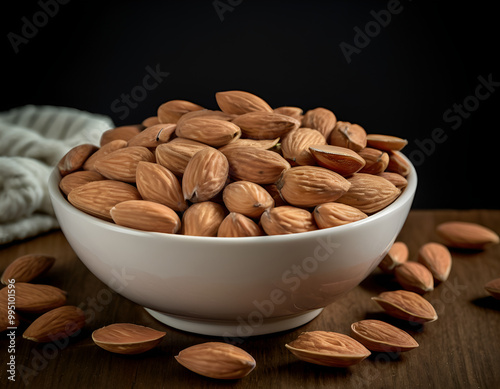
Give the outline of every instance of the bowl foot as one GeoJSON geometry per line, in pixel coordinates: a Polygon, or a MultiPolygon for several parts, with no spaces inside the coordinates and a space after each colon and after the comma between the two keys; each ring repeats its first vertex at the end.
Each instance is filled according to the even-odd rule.
{"type": "Polygon", "coordinates": [[[254,336],[274,333],[291,329],[298,327],[307,323],[315,318],[322,312],[322,308],[291,316],[264,318],[260,316],[253,322],[246,321],[241,318],[235,321],[224,320],[196,319],[162,313],[148,308],[144,308],[147,312],[160,322],[177,329],[203,335],[218,336],[230,338],[232,337],[243,338],[254,336]]]}

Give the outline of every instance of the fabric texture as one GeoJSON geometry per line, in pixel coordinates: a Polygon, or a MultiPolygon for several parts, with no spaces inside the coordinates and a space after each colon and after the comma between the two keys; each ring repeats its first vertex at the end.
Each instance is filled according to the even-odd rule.
{"type": "Polygon", "coordinates": [[[72,108],[62,107],[28,105],[0,113],[0,245],[28,238],[59,227],[53,211],[48,192],[47,182],[50,174],[61,158],[74,146],[85,143],[98,145],[103,132],[114,127],[112,120],[106,116],[94,114],[72,108]]]}

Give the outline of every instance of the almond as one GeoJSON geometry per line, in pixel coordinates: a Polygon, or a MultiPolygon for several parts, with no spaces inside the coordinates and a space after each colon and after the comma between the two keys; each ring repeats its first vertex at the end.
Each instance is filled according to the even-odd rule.
{"type": "Polygon", "coordinates": [[[280,177],[283,171],[290,168],[290,164],[279,154],[273,151],[262,149],[255,147],[232,147],[224,151],[229,163],[229,173],[232,178],[239,180],[244,180],[253,182],[259,184],[271,184],[276,182],[280,177]]]}
{"type": "Polygon", "coordinates": [[[367,134],[367,146],[378,149],[387,151],[394,150],[398,151],[404,148],[408,144],[408,140],[397,137],[388,135],[376,134],[367,134]]]}
{"type": "Polygon", "coordinates": [[[177,125],[175,132],[178,137],[194,140],[214,147],[218,147],[223,146],[241,137],[241,131],[239,126],[224,120],[213,119],[201,117],[202,118],[195,118],[183,121],[182,123],[177,125]]]}
{"type": "Polygon", "coordinates": [[[151,148],[157,147],[160,144],[168,142],[170,140],[176,129],[176,125],[172,123],[165,124],[156,124],[145,129],[135,136],[128,140],[128,147],[137,146],[141,146],[151,148]]]}
{"type": "Polygon", "coordinates": [[[334,332],[322,331],[311,331],[300,334],[298,338],[290,343],[285,345],[288,350],[298,358],[303,361],[319,365],[335,367],[347,367],[359,363],[371,354],[367,348],[350,336],[334,332]]]}
{"type": "Polygon", "coordinates": [[[407,177],[410,172],[410,166],[406,159],[404,158],[402,153],[398,151],[389,151],[389,162],[386,170],[390,172],[394,172],[399,174],[403,176],[403,177],[407,177]]]}
{"type": "Polygon", "coordinates": [[[344,147],[329,145],[311,145],[309,149],[317,164],[333,171],[343,176],[349,176],[357,172],[362,168],[363,168],[366,162],[359,154],[348,148],[344,147]]]}
{"type": "Polygon", "coordinates": [[[278,187],[274,184],[266,184],[268,185],[263,185],[263,186],[269,194],[270,194],[274,201],[274,206],[277,206],[288,205],[284,199],[280,195],[278,187]]]}
{"type": "Polygon", "coordinates": [[[113,207],[120,202],[128,200],[140,200],[141,197],[137,189],[133,186],[123,182],[111,180],[102,180],[88,183],[73,189],[68,196],[68,201],[76,208],[88,214],[108,221],[112,221],[109,211],[113,207]]]}
{"type": "Polygon", "coordinates": [[[137,166],[136,175],[136,182],[137,188],[141,196],[144,200],[153,201],[167,206],[175,211],[183,212],[188,206],[183,196],[181,185],[178,178],[169,170],[163,166],[155,163],[141,161],[137,166]]]}
{"type": "Polygon", "coordinates": [[[259,218],[265,210],[274,206],[274,201],[270,194],[260,185],[247,181],[237,181],[227,185],[223,191],[223,200],[226,207],[230,212],[240,213],[250,218],[259,218]]]}
{"type": "Polygon", "coordinates": [[[254,147],[264,149],[271,149],[277,146],[277,145],[281,138],[269,139],[264,139],[260,140],[243,138],[239,138],[231,142],[226,145],[219,148],[219,152],[220,151],[224,153],[226,149],[227,150],[232,147],[254,147]]]}
{"type": "Polygon", "coordinates": [[[499,299],[500,299],[500,278],[498,278],[490,281],[484,286],[486,291],[490,293],[494,298],[499,299]]]}
{"type": "MultiPolygon", "coordinates": [[[[24,282],[15,282],[15,295],[16,299],[15,304],[15,309],[21,311],[33,313],[42,313],[63,305],[66,303],[66,292],[56,287],[50,285],[36,284],[32,284],[24,282]]],[[[0,301],[7,301],[7,287],[0,290],[0,301]]]]}
{"type": "Polygon", "coordinates": [[[188,163],[185,170],[182,181],[182,189],[185,199],[194,202],[203,202],[211,199],[221,191],[225,185],[228,177],[229,167],[228,161],[224,154],[213,148],[207,148],[199,151],[194,155],[188,163]]]}
{"type": "Polygon", "coordinates": [[[343,225],[364,219],[368,216],[356,208],[344,204],[332,202],[328,202],[316,206],[313,212],[314,219],[319,228],[328,228],[343,225]]]}
{"type": "Polygon", "coordinates": [[[332,111],[322,107],[319,107],[314,109],[308,110],[305,114],[302,119],[301,126],[318,130],[326,139],[328,139],[337,122],[337,119],[335,115],[332,111]]]}
{"type": "Polygon", "coordinates": [[[357,153],[365,160],[365,164],[362,169],[359,170],[360,173],[377,174],[383,172],[387,168],[389,161],[389,156],[386,152],[368,147],[364,148],[357,153]]]}
{"type": "Polygon", "coordinates": [[[256,367],[256,361],[252,356],[242,349],[233,345],[221,342],[207,342],[188,347],[180,352],[175,358],[181,365],[198,374],[208,377],[218,379],[239,379],[248,375],[256,367]]]}
{"type": "Polygon", "coordinates": [[[129,126],[122,126],[111,129],[106,131],[101,135],[100,144],[101,147],[105,145],[110,142],[118,139],[123,140],[128,142],[128,140],[140,133],[140,126],[131,125],[129,126]]]}
{"type": "Polygon", "coordinates": [[[292,117],[272,112],[249,112],[236,117],[232,122],[234,124],[241,128],[242,133],[245,137],[253,139],[274,139],[278,137],[281,137],[291,131],[300,127],[300,122],[292,117]]]}
{"type": "Polygon", "coordinates": [[[162,204],[150,201],[142,200],[129,200],[118,203],[110,210],[110,214],[113,220],[117,225],[145,231],[168,233],[175,234],[180,228],[181,222],[178,215],[170,208],[162,204]]]}
{"type": "Polygon", "coordinates": [[[182,176],[188,163],[193,156],[195,154],[202,149],[211,147],[200,142],[182,138],[176,138],[165,144],[161,144],[156,148],[155,153],[157,163],[165,167],[177,176],[182,176]]]}
{"type": "Polygon", "coordinates": [[[351,184],[349,190],[343,195],[337,201],[357,208],[367,214],[372,214],[381,210],[397,199],[401,192],[398,188],[396,188],[393,184],[382,177],[370,174],[362,173],[355,173],[347,179],[351,184]]]}
{"type": "Polygon", "coordinates": [[[281,195],[287,203],[300,207],[313,207],[322,203],[335,201],[347,192],[350,187],[350,182],[340,175],[326,168],[315,166],[297,166],[285,171],[277,183],[281,195]]]}
{"type": "Polygon", "coordinates": [[[246,216],[240,213],[230,212],[221,223],[218,229],[217,237],[240,237],[261,236],[265,234],[260,227],[253,220],[246,216]]]}
{"type": "Polygon", "coordinates": [[[316,161],[310,150],[310,146],[315,145],[326,145],[326,138],[317,130],[303,127],[291,131],[284,136],[281,143],[281,149],[283,157],[293,164],[296,165],[315,165],[316,161]]]}
{"type": "Polygon", "coordinates": [[[146,128],[157,124],[160,124],[158,117],[159,116],[150,116],[143,120],[141,124],[146,128]]]}
{"type": "Polygon", "coordinates": [[[382,260],[378,266],[382,271],[386,273],[393,274],[396,267],[408,261],[409,255],[409,251],[408,247],[405,243],[400,241],[395,241],[392,245],[388,252],[382,260]]]}
{"type": "Polygon", "coordinates": [[[390,182],[394,185],[399,189],[402,190],[406,188],[408,184],[408,182],[406,178],[401,175],[397,173],[385,171],[378,174],[377,175],[384,178],[390,182]]]}
{"type": "Polygon", "coordinates": [[[127,147],[128,143],[126,140],[121,139],[117,139],[107,143],[99,148],[96,152],[89,156],[83,165],[83,169],[90,171],[95,171],[95,164],[98,160],[112,152],[116,150],[121,149],[127,147]]]}
{"type": "Polygon", "coordinates": [[[79,308],[75,306],[61,306],[50,311],[38,317],[23,333],[23,338],[38,342],[50,342],[69,337],[78,333],[85,326],[85,316],[83,311],[79,308]]]}
{"type": "Polygon", "coordinates": [[[430,270],[435,280],[442,282],[446,281],[450,272],[452,264],[452,259],[451,254],[447,247],[439,243],[433,242],[429,242],[420,247],[417,260],[430,270]]]}
{"type": "Polygon", "coordinates": [[[157,115],[159,123],[176,123],[183,114],[190,112],[204,109],[203,107],[197,104],[184,100],[170,100],[160,106],[157,111],[157,115]]]}
{"type": "Polygon", "coordinates": [[[6,285],[8,285],[8,280],[13,279],[17,282],[29,282],[47,272],[53,265],[56,259],[52,256],[41,254],[28,254],[17,258],[7,266],[1,277],[1,282],[6,285]]]}
{"type": "Polygon", "coordinates": [[[100,159],[94,165],[96,170],[108,179],[131,183],[135,183],[136,179],[136,172],[137,166],[140,161],[154,162],[155,160],[154,154],[147,148],[142,146],[132,146],[114,151],[100,159]]]}
{"type": "Polygon", "coordinates": [[[59,187],[64,194],[67,195],[74,189],[83,185],[90,182],[104,180],[107,178],[95,171],[80,170],[70,173],[62,178],[59,183],[59,187]]]}
{"type": "Polygon", "coordinates": [[[328,143],[332,145],[349,148],[355,151],[359,151],[365,147],[367,143],[366,138],[366,132],[361,126],[357,124],[353,124],[349,122],[342,121],[338,121],[335,126],[333,130],[332,130],[328,139],[328,143]]]}
{"type": "Polygon", "coordinates": [[[148,327],[134,324],[124,323],[115,323],[95,330],[92,334],[92,339],[96,345],[106,350],[114,353],[131,355],[143,353],[152,349],[157,346],[166,334],[166,332],[158,331],[148,327]]]}
{"type": "Polygon", "coordinates": [[[419,294],[409,291],[401,290],[383,292],[376,297],[371,298],[390,315],[399,319],[421,323],[432,322],[437,320],[438,316],[433,306],[419,294]]]}
{"type": "Polygon", "coordinates": [[[433,276],[429,269],[419,262],[406,262],[401,264],[394,269],[394,273],[397,281],[404,289],[421,294],[434,290],[434,281],[433,276]]]}
{"type": "Polygon", "coordinates": [[[299,121],[301,121],[303,116],[303,111],[301,108],[292,106],[282,106],[274,109],[273,112],[289,116],[299,121]]]}
{"type": "Polygon", "coordinates": [[[98,150],[97,146],[90,144],[81,144],[70,149],[58,162],[57,167],[62,177],[66,176],[66,175],[82,168],[85,162],[89,157],[91,155],[98,150]]]}
{"type": "Polygon", "coordinates": [[[468,249],[482,250],[491,245],[499,243],[499,237],[496,232],[486,227],[476,223],[457,221],[450,221],[442,223],[437,226],[436,231],[443,240],[446,245],[450,247],[468,249]]]}
{"type": "Polygon", "coordinates": [[[263,230],[269,235],[276,235],[296,233],[311,231],[318,229],[311,213],[304,209],[291,206],[279,206],[281,207],[276,207],[266,210],[261,216],[260,220],[263,230]]]}
{"type": "Polygon", "coordinates": [[[268,112],[272,112],[272,108],[261,98],[251,93],[243,91],[234,90],[232,91],[217,92],[215,96],[218,105],[221,110],[226,113],[240,115],[250,112],[259,111],[268,112]]]}
{"type": "Polygon", "coordinates": [[[388,323],[378,320],[361,320],[351,325],[351,336],[365,346],[369,350],[376,352],[396,352],[394,353],[409,351],[419,346],[413,337],[406,332],[388,323]]]}
{"type": "Polygon", "coordinates": [[[218,110],[212,110],[204,109],[200,110],[188,112],[181,116],[177,122],[177,125],[181,125],[181,123],[189,119],[198,118],[215,119],[229,121],[233,120],[237,115],[228,114],[218,110]]]}
{"type": "Polygon", "coordinates": [[[184,235],[197,236],[209,236],[216,237],[220,225],[226,216],[225,213],[224,207],[214,202],[208,201],[197,203],[192,205],[183,213],[182,222],[182,232],[184,235]]]}

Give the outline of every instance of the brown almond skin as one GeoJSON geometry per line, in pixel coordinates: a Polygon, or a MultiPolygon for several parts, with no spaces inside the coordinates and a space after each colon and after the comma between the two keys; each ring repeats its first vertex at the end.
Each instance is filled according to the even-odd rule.
{"type": "Polygon", "coordinates": [[[485,284],[484,289],[489,293],[495,298],[500,300],[500,277],[496,279],[492,280],[485,284]]]}
{"type": "Polygon", "coordinates": [[[217,236],[220,237],[242,237],[261,236],[265,234],[258,224],[248,217],[240,213],[230,212],[225,218],[219,226],[217,236]]]}
{"type": "Polygon", "coordinates": [[[316,206],[313,212],[314,219],[319,228],[329,228],[347,224],[367,218],[366,214],[356,208],[344,204],[332,202],[328,202],[316,206]]]}
{"type": "Polygon", "coordinates": [[[274,139],[278,137],[282,137],[291,131],[299,128],[300,122],[292,117],[272,112],[251,112],[239,115],[231,122],[241,128],[242,133],[246,138],[257,139],[274,139]]]}
{"type": "Polygon", "coordinates": [[[64,194],[67,195],[74,189],[90,182],[103,180],[107,179],[99,173],[95,171],[80,170],[70,173],[63,177],[59,183],[59,187],[64,194]]]}
{"type": "Polygon", "coordinates": [[[261,226],[267,235],[276,235],[297,233],[317,230],[318,228],[311,213],[304,209],[291,206],[279,206],[281,207],[276,207],[266,210],[262,215],[260,219],[261,226]]]}
{"type": "Polygon", "coordinates": [[[167,143],[159,145],[155,150],[156,162],[168,169],[177,176],[181,177],[184,173],[186,167],[191,158],[199,151],[210,146],[203,143],[188,139],[182,138],[176,138],[167,143]]]}
{"type": "Polygon", "coordinates": [[[309,148],[311,153],[317,164],[333,171],[343,176],[349,176],[359,171],[364,167],[366,162],[359,154],[348,148],[344,147],[329,145],[311,145],[309,148]]]}
{"type": "Polygon", "coordinates": [[[157,116],[151,116],[144,119],[141,124],[146,128],[157,124],[160,124],[159,120],[157,116]]]}
{"type": "Polygon", "coordinates": [[[122,126],[111,129],[106,131],[101,135],[100,144],[101,148],[105,145],[110,142],[118,139],[122,140],[127,141],[141,132],[141,126],[133,125],[128,126],[122,126]]]}
{"type": "Polygon", "coordinates": [[[411,335],[395,326],[380,320],[361,320],[351,325],[351,336],[362,344],[371,351],[378,352],[406,352],[418,347],[419,345],[411,335]]]}
{"type": "Polygon", "coordinates": [[[398,151],[404,148],[408,144],[407,140],[397,137],[388,135],[378,134],[367,134],[367,146],[377,149],[382,150],[389,151],[393,150],[398,151]]]}
{"type": "Polygon", "coordinates": [[[432,322],[438,319],[438,316],[433,306],[427,300],[417,293],[405,290],[398,290],[392,291],[383,292],[372,299],[390,315],[399,319],[420,323],[432,322]]]}
{"type": "Polygon", "coordinates": [[[49,342],[66,338],[77,335],[85,325],[85,314],[81,309],[75,306],[62,306],[47,312],[36,319],[23,333],[23,338],[37,342],[49,342]]]}
{"type": "Polygon", "coordinates": [[[319,107],[314,109],[308,110],[302,118],[302,122],[301,126],[318,130],[325,138],[325,140],[328,139],[337,122],[337,119],[335,115],[332,111],[322,107],[319,107]]]}
{"type": "Polygon", "coordinates": [[[390,172],[394,172],[406,177],[409,175],[411,169],[409,164],[403,157],[401,152],[397,151],[388,151],[389,158],[389,162],[387,166],[386,170],[390,172]]]}
{"type": "Polygon", "coordinates": [[[302,121],[303,115],[303,111],[300,107],[288,106],[282,106],[280,107],[274,108],[273,112],[289,116],[297,120],[302,121]]]}
{"type": "Polygon", "coordinates": [[[161,123],[177,123],[180,117],[186,113],[190,112],[204,109],[203,107],[197,104],[184,100],[170,100],[163,104],[158,107],[157,114],[158,121],[161,123]]]}
{"type": "Polygon", "coordinates": [[[175,211],[182,212],[187,209],[188,205],[183,196],[182,188],[178,178],[169,170],[160,164],[142,161],[137,165],[136,176],[136,186],[141,196],[144,200],[153,201],[167,206],[175,211]]]}
{"type": "Polygon", "coordinates": [[[178,232],[181,226],[181,222],[179,217],[175,211],[165,205],[150,201],[142,200],[131,200],[118,203],[110,210],[110,214],[114,222],[118,225],[135,229],[146,231],[174,234],[178,232]]]}
{"type": "Polygon", "coordinates": [[[332,145],[349,148],[357,152],[361,150],[366,147],[367,143],[366,138],[366,133],[364,129],[359,125],[348,122],[342,121],[338,121],[335,126],[333,130],[332,130],[328,139],[328,143],[332,145]]]}
{"type": "Polygon", "coordinates": [[[225,155],[216,149],[212,148],[207,148],[199,151],[194,155],[188,163],[184,172],[182,183],[182,188],[184,199],[196,203],[210,200],[220,192],[224,187],[228,178],[229,168],[229,164],[225,155]]]}
{"type": "Polygon", "coordinates": [[[259,97],[251,93],[244,91],[233,90],[227,91],[217,92],[215,96],[219,107],[224,113],[240,115],[250,112],[258,111],[269,112],[273,111],[269,104],[259,97]]]}
{"type": "Polygon", "coordinates": [[[42,254],[28,254],[17,258],[7,266],[1,277],[1,282],[6,285],[8,285],[8,280],[13,279],[17,282],[29,282],[42,275],[48,271],[54,264],[56,260],[55,257],[42,254]]]}
{"type": "Polygon", "coordinates": [[[446,246],[436,242],[430,242],[421,246],[418,253],[418,261],[428,268],[436,281],[443,282],[447,280],[452,266],[452,257],[450,252],[446,246]]]}
{"type": "Polygon", "coordinates": [[[88,157],[84,164],[82,168],[89,171],[96,171],[95,166],[95,162],[101,158],[116,150],[126,147],[128,144],[126,140],[121,139],[117,139],[107,143],[99,148],[98,150],[88,157]]]}
{"type": "Polygon", "coordinates": [[[378,266],[384,273],[393,274],[396,267],[408,261],[409,255],[409,251],[408,247],[405,243],[400,241],[395,241],[387,253],[378,266]]]}
{"type": "Polygon", "coordinates": [[[134,355],[146,352],[157,346],[166,334],[166,332],[160,331],[144,326],[127,323],[115,323],[95,330],[92,334],[92,338],[95,344],[108,351],[115,353],[129,355],[134,355]]]}
{"type": "Polygon", "coordinates": [[[221,147],[241,137],[241,129],[236,124],[223,120],[222,120],[199,117],[183,121],[181,124],[178,124],[175,132],[178,137],[194,140],[214,147],[221,147]]]}
{"type": "Polygon", "coordinates": [[[326,168],[315,166],[297,166],[285,171],[277,183],[281,195],[285,200],[289,204],[300,207],[314,207],[322,203],[335,201],[347,192],[351,186],[348,180],[336,173],[326,168]]]}
{"type": "Polygon", "coordinates": [[[326,145],[327,143],[325,138],[319,130],[302,127],[291,131],[284,136],[281,142],[281,148],[282,154],[292,165],[316,165],[316,160],[310,151],[310,146],[315,145],[326,145]]]}
{"type": "Polygon", "coordinates": [[[118,202],[130,200],[140,200],[141,196],[136,188],[130,184],[119,181],[111,180],[102,180],[88,183],[76,188],[69,193],[68,200],[74,207],[88,214],[108,221],[113,221],[109,212],[118,202]]]}
{"type": "Polygon", "coordinates": [[[218,342],[207,342],[188,347],[179,352],[175,359],[182,365],[188,369],[198,374],[215,379],[226,379],[233,380],[242,378],[246,376],[255,368],[256,364],[255,359],[249,354],[242,349],[228,343],[218,342]]]}
{"type": "Polygon", "coordinates": [[[390,182],[402,191],[403,190],[407,187],[408,183],[407,179],[401,175],[397,173],[385,171],[378,174],[377,175],[384,178],[390,182]]]}
{"type": "Polygon", "coordinates": [[[285,345],[289,351],[303,361],[319,365],[334,367],[347,367],[359,363],[371,354],[369,350],[359,342],[353,338],[347,335],[328,331],[311,331],[300,334],[298,338],[288,344],[285,345]]]}
{"type": "Polygon", "coordinates": [[[57,167],[62,177],[70,173],[82,168],[86,160],[94,153],[98,150],[97,146],[90,144],[81,144],[70,149],[60,160],[57,165],[57,167]]]}
{"type": "Polygon", "coordinates": [[[141,146],[133,146],[116,150],[101,158],[95,162],[95,169],[108,179],[130,183],[136,183],[136,172],[137,166],[140,161],[155,162],[155,156],[148,148],[141,146]]]}
{"type": "Polygon", "coordinates": [[[226,215],[224,207],[217,203],[209,201],[197,203],[192,205],[183,213],[182,222],[182,234],[193,236],[210,236],[215,237],[217,235],[219,227],[226,215]]]}
{"type": "Polygon", "coordinates": [[[230,212],[240,213],[250,218],[259,218],[265,210],[274,206],[274,200],[270,194],[260,185],[247,181],[237,181],[227,185],[223,191],[223,200],[226,207],[230,212]]]}
{"type": "Polygon", "coordinates": [[[486,227],[479,224],[459,221],[450,221],[439,224],[436,228],[437,233],[448,247],[477,250],[483,250],[491,245],[499,243],[500,239],[496,232],[486,227]]]}
{"type": "MultiPolygon", "coordinates": [[[[33,313],[43,313],[66,304],[66,292],[56,287],[49,285],[37,284],[33,284],[25,282],[15,282],[16,300],[16,310],[33,313]]],[[[7,289],[6,287],[0,290],[0,297],[1,301],[7,301],[7,289]]]]}
{"type": "Polygon", "coordinates": [[[166,124],[156,124],[148,127],[135,136],[128,140],[128,147],[137,146],[141,146],[151,148],[157,147],[160,144],[168,142],[170,140],[176,129],[176,125],[171,123],[166,124]]]}
{"type": "Polygon", "coordinates": [[[424,294],[433,290],[434,288],[434,279],[432,274],[427,267],[418,262],[405,262],[395,268],[394,273],[397,281],[404,289],[415,292],[415,293],[424,294]]]}
{"type": "Polygon", "coordinates": [[[389,162],[389,156],[386,152],[368,147],[364,148],[357,153],[365,160],[365,164],[362,169],[359,170],[360,173],[378,174],[386,170],[389,162]]]}

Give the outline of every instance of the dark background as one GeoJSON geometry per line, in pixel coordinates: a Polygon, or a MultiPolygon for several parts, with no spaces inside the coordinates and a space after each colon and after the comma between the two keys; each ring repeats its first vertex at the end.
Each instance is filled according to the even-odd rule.
{"type": "Polygon", "coordinates": [[[403,151],[417,166],[419,185],[414,203],[414,208],[498,208],[497,181],[498,130],[499,85],[480,89],[481,99],[475,97],[480,77],[500,82],[498,62],[498,16],[491,3],[450,3],[411,1],[255,1],[245,0],[98,2],[75,0],[61,4],[53,0],[10,2],[10,10],[3,9],[1,17],[2,43],[2,78],[0,111],[27,104],[67,106],[110,116],[117,125],[135,123],[155,114],[157,106],[170,99],[187,99],[210,109],[217,109],[214,95],[218,91],[236,89],[252,92],[265,99],[271,106],[294,105],[306,110],[321,106],[331,109],[339,119],[360,124],[370,133],[392,134],[408,139],[409,144],[403,151]],[[123,95],[140,89],[149,68],[169,74],[126,109],[123,95]],[[358,47],[348,60],[340,46],[354,45],[357,38],[358,47]],[[17,45],[11,42],[14,36],[22,37],[23,32],[30,37],[17,45]],[[436,131],[442,131],[438,143],[431,140],[436,131]],[[25,26],[36,21],[35,31],[25,26]],[[360,38],[360,30],[371,35],[360,38]],[[388,8],[397,11],[388,16],[388,8]]]}

